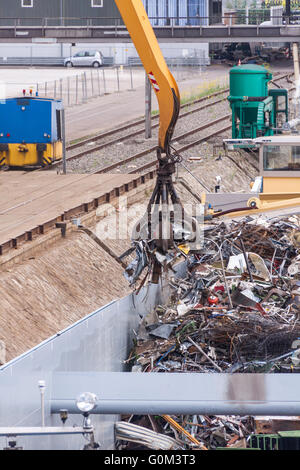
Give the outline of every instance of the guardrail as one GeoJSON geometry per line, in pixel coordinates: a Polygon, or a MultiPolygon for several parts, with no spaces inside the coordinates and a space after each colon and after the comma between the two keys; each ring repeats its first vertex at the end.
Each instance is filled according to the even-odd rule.
{"type": "MultiPolygon", "coordinates": [[[[284,12],[282,15],[272,14],[270,9],[251,9],[247,10],[237,10],[226,12],[224,16],[220,15],[200,16],[182,16],[174,17],[164,16],[148,17],[153,26],[204,26],[220,24],[247,24],[258,25],[264,21],[274,18],[283,19],[284,24],[300,24],[300,11],[296,11],[287,16],[284,12]]],[[[2,17],[0,20],[0,27],[11,27],[17,29],[21,27],[39,27],[43,28],[54,27],[79,27],[90,28],[100,26],[111,26],[115,27],[124,26],[123,22],[120,18],[112,17],[42,17],[21,18],[15,17],[2,17]]]]}

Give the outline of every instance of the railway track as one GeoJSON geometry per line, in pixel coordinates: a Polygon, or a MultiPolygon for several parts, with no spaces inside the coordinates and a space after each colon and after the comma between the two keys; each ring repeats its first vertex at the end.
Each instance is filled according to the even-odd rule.
{"type": "MultiPolygon", "coordinates": [[[[79,160],[88,155],[92,155],[96,153],[127,141],[141,135],[145,132],[144,124],[146,119],[142,118],[115,129],[102,133],[67,146],[67,163],[74,161],[79,160]],[[72,153],[80,148],[80,152],[72,153]],[[127,132],[131,129],[135,129],[131,132],[127,132]]],[[[189,109],[180,114],[179,119],[179,123],[190,115],[202,112],[210,108],[220,105],[226,101],[227,96],[217,98],[230,90],[227,88],[206,96],[182,105],[180,110],[189,109]],[[197,106],[203,102],[204,104],[197,106]]],[[[151,147],[136,154],[123,159],[123,164],[119,164],[119,160],[104,168],[95,171],[90,169],[90,173],[104,173],[123,166],[127,163],[143,157],[156,150],[156,147],[151,147]]],[[[284,79],[288,80],[293,73],[277,74],[272,81],[275,84],[284,79]]],[[[30,171],[40,171],[58,168],[62,167],[62,161],[54,162],[49,169],[48,167],[30,171]]],[[[159,124],[159,114],[152,118],[152,130],[158,129],[159,124]]],[[[208,123],[198,128],[198,132],[213,125],[214,124],[208,123]]],[[[190,132],[185,132],[185,136],[197,132],[197,128],[190,132]]],[[[184,139],[183,134],[175,138],[176,141],[184,139]]],[[[29,174],[25,170],[23,174],[29,174]]],[[[228,117],[223,116],[224,119],[228,119],[228,117]]]]}
{"type": "MultiPolygon", "coordinates": [[[[83,179],[91,174],[107,173],[114,170],[122,171],[120,170],[131,161],[137,160],[141,164],[133,170],[128,171],[128,166],[126,173],[133,176],[129,183],[123,184],[117,183],[117,178],[112,186],[110,191],[102,195],[91,200],[86,201],[75,207],[71,207],[61,215],[59,215],[37,227],[33,226],[31,231],[27,229],[26,233],[22,234],[12,239],[8,240],[0,246],[0,256],[28,241],[33,240],[36,236],[45,234],[50,230],[54,228],[61,229],[63,235],[72,217],[91,212],[98,208],[101,204],[114,201],[122,194],[126,193],[132,189],[140,186],[155,178],[157,161],[157,158],[149,160],[149,154],[156,150],[156,146],[144,150],[135,155],[127,157],[124,161],[111,164],[101,169],[82,175],[83,179]],[[143,162],[143,157],[146,157],[143,162]]],[[[179,154],[229,130],[231,126],[230,120],[231,114],[227,113],[208,123],[207,123],[176,136],[173,140],[173,146],[179,154]],[[193,140],[189,142],[184,142],[185,138],[195,136],[193,140]],[[198,135],[204,131],[209,131],[204,134],[198,135]]],[[[277,82],[285,77],[284,76],[276,77],[277,82]]]]}
{"type": "MultiPolygon", "coordinates": [[[[153,146],[148,149],[126,158],[120,162],[116,162],[106,167],[99,170],[94,171],[93,174],[109,173],[117,169],[121,170],[120,169],[129,163],[142,158],[156,151],[157,146],[153,146]]],[[[176,137],[172,142],[178,142],[185,139],[189,136],[196,134],[200,132],[216,125],[231,118],[231,114],[229,113],[209,123],[196,128],[176,137]]],[[[213,131],[209,134],[197,139],[190,143],[175,149],[179,153],[189,149],[213,137],[214,136],[226,131],[231,128],[231,123],[229,125],[213,131]]],[[[145,169],[155,166],[157,162],[157,158],[151,162],[148,162],[132,171],[126,173],[132,174],[145,169]]]]}
{"type": "MultiPolygon", "coordinates": [[[[119,128],[82,141],[67,147],[68,154],[67,162],[79,160],[88,155],[92,155],[103,150],[120,144],[141,135],[145,132],[144,126],[145,120],[140,119],[119,128]],[[74,154],[70,154],[76,149],[83,149],[74,154]],[[90,147],[98,141],[102,143],[90,147]],[[132,132],[128,133],[128,129],[134,129],[132,132]]],[[[199,113],[222,103],[226,102],[227,96],[224,96],[218,99],[219,96],[229,92],[228,88],[198,99],[191,103],[184,104],[180,109],[189,109],[179,115],[179,125],[187,117],[193,114],[199,113]],[[200,106],[196,106],[200,103],[206,103],[200,106]]],[[[122,165],[119,165],[119,162],[113,163],[102,169],[95,171],[91,173],[98,173],[110,171],[116,168],[150,153],[156,150],[156,147],[150,147],[149,149],[144,150],[134,155],[124,158],[122,165]]],[[[197,129],[190,132],[185,132],[185,136],[198,132],[214,124],[208,123],[197,129]]],[[[274,83],[287,79],[293,74],[287,73],[273,79],[274,83]]],[[[159,127],[159,122],[154,122],[159,120],[159,115],[152,117],[152,131],[159,127]]],[[[52,165],[53,168],[60,166],[62,162],[57,162],[52,165]]],[[[174,138],[176,141],[184,138],[184,134],[174,138]]],[[[228,119],[232,116],[224,116],[219,120],[228,119]]]]}

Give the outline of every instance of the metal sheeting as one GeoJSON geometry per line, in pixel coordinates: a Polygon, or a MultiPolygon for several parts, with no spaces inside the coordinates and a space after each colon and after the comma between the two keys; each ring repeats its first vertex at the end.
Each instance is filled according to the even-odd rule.
{"type": "MultiPolygon", "coordinates": [[[[162,301],[158,287],[153,285],[142,290],[138,296],[132,295],[111,303],[91,314],[19,357],[6,364],[0,368],[0,406],[1,426],[41,426],[40,398],[38,386],[38,381],[43,379],[46,383],[45,400],[46,405],[45,414],[45,426],[58,426],[62,423],[59,418],[50,414],[50,401],[52,389],[52,372],[61,371],[63,375],[71,371],[121,371],[126,367],[123,362],[128,356],[128,352],[131,347],[133,332],[137,327],[140,316],[151,310],[156,303],[162,301]]],[[[69,450],[82,448],[82,437],[45,437],[41,439],[35,436],[18,438],[18,445],[22,445],[26,449],[60,449],[69,450]]],[[[107,449],[114,449],[114,422],[119,419],[118,416],[100,416],[94,418],[93,423],[96,427],[96,439],[107,449]]],[[[6,446],[6,438],[0,438],[0,449],[6,446]]],[[[84,391],[86,383],[79,384],[80,394],[84,391]]]]}

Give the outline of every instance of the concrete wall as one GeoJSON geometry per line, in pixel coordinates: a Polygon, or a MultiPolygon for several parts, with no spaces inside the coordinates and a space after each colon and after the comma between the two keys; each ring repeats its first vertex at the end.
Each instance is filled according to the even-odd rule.
{"type": "MultiPolygon", "coordinates": [[[[41,426],[40,398],[38,384],[38,380],[46,380],[46,426],[60,426],[61,422],[58,416],[50,416],[51,387],[52,373],[56,372],[81,371],[86,372],[97,371],[109,371],[114,372],[123,371],[125,367],[123,362],[127,357],[132,346],[133,329],[137,329],[140,316],[150,312],[154,305],[162,301],[159,286],[152,285],[148,288],[144,288],[138,296],[132,295],[112,303],[100,309],[26,353],[0,368],[0,427],[7,426],[41,426]]],[[[26,449],[81,449],[86,442],[81,436],[71,437],[21,437],[17,439],[17,445],[22,446],[26,449]]],[[[114,423],[119,417],[92,415],[92,421],[96,428],[96,441],[101,443],[102,449],[114,449],[114,423]]],[[[66,424],[67,426],[82,425],[82,417],[78,415],[71,415],[66,424]]],[[[0,450],[7,445],[7,438],[0,438],[0,450]]],[[[91,390],[85,390],[85,384],[82,382],[82,392],[91,390]]]]}

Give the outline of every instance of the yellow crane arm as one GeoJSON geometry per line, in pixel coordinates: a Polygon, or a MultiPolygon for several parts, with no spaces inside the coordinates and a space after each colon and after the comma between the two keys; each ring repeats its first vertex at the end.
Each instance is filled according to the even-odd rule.
{"type": "Polygon", "coordinates": [[[160,114],[159,137],[159,147],[161,152],[169,155],[169,146],[179,114],[180,104],[180,95],[177,84],[168,67],[162,53],[150,22],[142,2],[142,0],[115,0],[117,6],[137,51],[154,90],[158,101],[160,114]]]}

